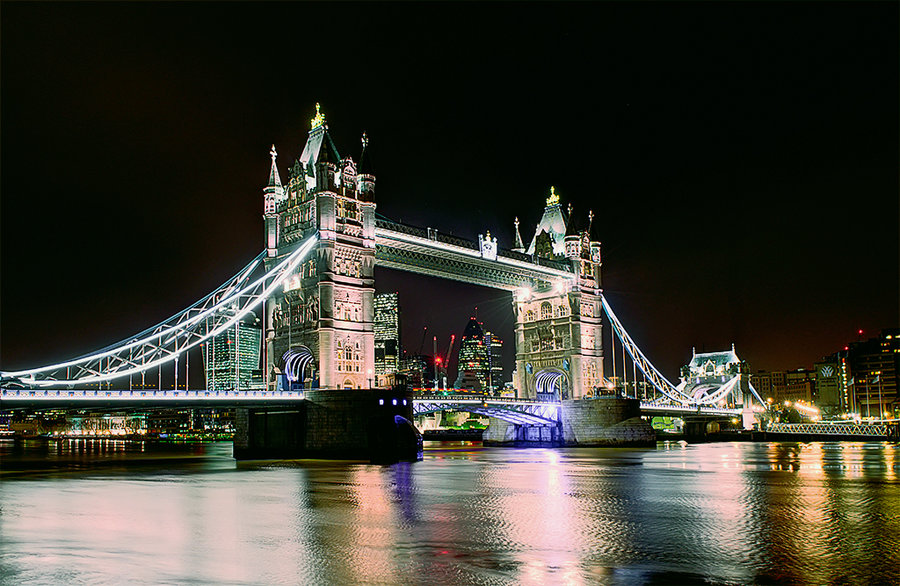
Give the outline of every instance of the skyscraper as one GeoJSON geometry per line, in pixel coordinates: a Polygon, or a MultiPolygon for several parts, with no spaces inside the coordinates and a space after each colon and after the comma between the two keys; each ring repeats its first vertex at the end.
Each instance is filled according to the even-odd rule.
{"type": "Polygon", "coordinates": [[[484,336],[488,362],[487,367],[487,388],[489,388],[491,393],[497,393],[503,386],[502,341],[494,332],[486,331],[484,336]]]}
{"type": "Polygon", "coordinates": [[[260,320],[252,313],[209,341],[204,347],[204,363],[206,374],[207,388],[211,390],[225,390],[262,388],[263,384],[260,366],[260,355],[262,331],[260,320]]]}
{"type": "Polygon", "coordinates": [[[399,338],[399,316],[398,293],[394,292],[374,295],[375,374],[379,376],[397,372],[399,368],[400,343],[399,338]]]}
{"type": "Polygon", "coordinates": [[[502,349],[502,342],[496,335],[489,332],[484,332],[482,324],[473,316],[469,321],[464,331],[461,342],[458,361],[458,375],[455,387],[460,388],[479,387],[471,389],[491,393],[495,392],[503,386],[502,377],[503,373],[501,357],[502,349]]]}

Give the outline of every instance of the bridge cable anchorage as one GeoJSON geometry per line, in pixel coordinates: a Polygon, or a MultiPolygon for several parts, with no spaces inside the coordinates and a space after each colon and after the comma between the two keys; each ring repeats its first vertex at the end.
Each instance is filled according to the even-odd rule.
{"type": "MultiPolygon", "coordinates": [[[[630,336],[615,314],[605,297],[601,294],[601,300],[603,308],[616,334],[623,346],[634,362],[644,375],[658,391],[673,401],[686,406],[695,406],[714,405],[734,390],[740,381],[742,375],[737,375],[718,388],[714,393],[703,396],[693,396],[684,392],[685,386],[684,381],[676,386],[669,381],[646,357],[630,336]]],[[[754,395],[759,399],[759,395],[752,389],[754,395]]]]}
{"type": "Polygon", "coordinates": [[[13,381],[32,386],[54,386],[96,383],[130,376],[178,359],[180,355],[227,330],[252,311],[274,292],[305,258],[320,237],[314,233],[266,274],[248,284],[251,275],[266,255],[265,250],[231,279],[196,303],[165,321],[125,340],[91,354],[62,363],[24,370],[0,372],[0,381],[8,382],[13,381]]]}

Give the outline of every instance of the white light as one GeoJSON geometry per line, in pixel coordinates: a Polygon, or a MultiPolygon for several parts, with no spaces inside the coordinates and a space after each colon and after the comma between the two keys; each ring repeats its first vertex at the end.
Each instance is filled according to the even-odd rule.
{"type": "MultiPolygon", "coordinates": [[[[252,283],[239,290],[229,287],[226,295],[211,307],[173,326],[165,323],[159,326],[160,330],[152,333],[144,338],[126,343],[111,350],[71,361],[29,370],[1,373],[5,376],[28,378],[35,374],[88,363],[92,361],[115,356],[124,351],[147,344],[152,340],[162,341],[163,337],[176,338],[190,326],[196,324],[234,303],[234,299],[245,296],[262,284],[269,276],[283,271],[280,277],[273,280],[254,301],[250,303],[224,323],[179,349],[183,352],[228,329],[244,317],[277,289],[306,255],[318,239],[318,235],[314,234],[308,238],[306,242],[273,269],[252,283]]],[[[74,384],[107,381],[125,377],[176,360],[178,355],[173,354],[109,374],[103,374],[71,380],[29,380],[28,383],[40,386],[74,384]]],[[[238,282],[255,269],[259,261],[255,260],[239,278],[238,282]]],[[[184,315],[189,309],[169,319],[176,319],[184,315]]]]}
{"type": "Polygon", "coordinates": [[[397,400],[395,399],[393,399],[392,403],[393,405],[397,405],[397,400]]]}

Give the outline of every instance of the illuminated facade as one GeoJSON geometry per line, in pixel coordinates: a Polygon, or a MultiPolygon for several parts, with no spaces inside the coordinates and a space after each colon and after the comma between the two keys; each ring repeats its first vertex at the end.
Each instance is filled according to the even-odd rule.
{"type": "MultiPolygon", "coordinates": [[[[588,212],[586,229],[576,230],[570,206],[564,213],[559,194],[551,187],[544,212],[525,253],[542,262],[566,262],[576,275],[576,279],[561,279],[545,287],[519,288],[515,293],[513,303],[516,316],[516,364],[513,383],[520,397],[556,397],[564,399],[577,399],[594,394],[603,383],[601,276],[600,242],[591,238],[593,214],[588,212]]],[[[524,249],[516,218],[514,251],[524,249]]]]}
{"type": "Polygon", "coordinates": [[[503,367],[502,360],[502,351],[503,341],[494,333],[486,330],[484,338],[488,361],[487,368],[487,387],[491,393],[498,394],[504,385],[503,367]]]}
{"type": "MultiPolygon", "coordinates": [[[[468,242],[431,230],[419,230],[380,220],[375,224],[374,178],[366,153],[368,139],[363,135],[360,163],[339,153],[329,133],[324,116],[318,108],[301,155],[290,167],[287,184],[282,183],[273,146],[271,171],[263,195],[268,269],[274,266],[308,237],[319,234],[312,252],[266,303],[265,379],[272,389],[278,376],[283,374],[295,388],[364,388],[374,386],[376,373],[399,367],[385,341],[384,366],[376,365],[374,274],[377,230],[378,236],[377,262],[382,266],[511,290],[516,321],[516,386],[524,398],[541,392],[574,399],[589,395],[603,382],[601,334],[600,243],[590,237],[590,213],[586,230],[576,231],[554,187],[527,252],[517,228],[514,249],[503,251],[491,235],[479,236],[475,253],[468,242]]],[[[483,362],[492,364],[480,378],[484,387],[501,388],[502,368],[493,358],[485,357],[483,362]]]]}
{"type": "Polygon", "coordinates": [[[290,166],[287,185],[282,184],[276,164],[276,151],[272,149],[272,167],[264,194],[264,217],[268,255],[267,268],[272,267],[311,235],[318,234],[319,238],[309,256],[286,281],[282,290],[267,301],[266,338],[267,381],[272,387],[277,374],[284,374],[295,383],[323,388],[368,388],[374,386],[374,317],[373,312],[375,249],[374,194],[375,178],[368,166],[366,151],[368,140],[364,134],[359,164],[348,156],[340,155],[329,133],[325,118],[318,106],[302,154],[290,166]]]}
{"type": "Polygon", "coordinates": [[[260,365],[260,353],[262,333],[261,321],[252,314],[236,322],[233,326],[211,339],[204,347],[204,365],[206,374],[207,388],[211,390],[226,390],[259,388],[263,387],[260,365]]]}
{"type": "Polygon", "coordinates": [[[878,336],[850,344],[848,351],[844,352],[849,367],[852,392],[857,413],[862,417],[885,418],[893,418],[900,415],[900,394],[898,394],[898,374],[900,374],[900,329],[883,329],[878,336]]]}
{"type": "Polygon", "coordinates": [[[459,348],[458,375],[454,384],[455,388],[496,393],[503,385],[503,365],[501,361],[503,342],[497,335],[490,332],[485,332],[480,322],[473,317],[466,325],[459,348]]]}
{"type": "Polygon", "coordinates": [[[375,295],[374,300],[374,330],[375,352],[375,374],[381,376],[399,371],[399,352],[400,348],[399,329],[399,312],[398,293],[394,292],[375,295]]]}

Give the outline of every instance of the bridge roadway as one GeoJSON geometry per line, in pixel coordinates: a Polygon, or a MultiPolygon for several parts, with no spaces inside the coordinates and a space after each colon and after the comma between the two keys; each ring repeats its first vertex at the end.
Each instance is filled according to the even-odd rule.
{"type": "MultiPolygon", "coordinates": [[[[268,406],[301,402],[306,399],[303,391],[235,390],[225,391],[203,390],[107,389],[96,390],[5,388],[0,390],[0,409],[31,408],[93,408],[234,407],[268,406]]],[[[560,403],[556,402],[468,394],[446,395],[439,393],[422,393],[413,396],[414,414],[419,415],[446,410],[463,410],[516,423],[544,424],[557,422],[560,403]]],[[[641,402],[641,410],[644,415],[663,416],[705,415],[728,417],[740,415],[740,410],[705,407],[701,408],[650,402],[641,402]]]]}

